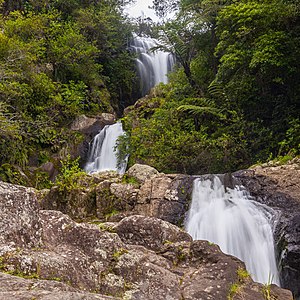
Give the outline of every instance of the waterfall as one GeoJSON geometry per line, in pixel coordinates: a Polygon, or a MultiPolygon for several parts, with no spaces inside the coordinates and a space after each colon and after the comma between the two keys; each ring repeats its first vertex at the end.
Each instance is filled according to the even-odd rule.
{"type": "Polygon", "coordinates": [[[174,64],[174,58],[172,54],[159,50],[152,52],[150,48],[156,47],[158,44],[157,40],[149,37],[140,37],[136,36],[132,41],[131,46],[132,51],[139,55],[137,59],[136,58],[137,69],[140,81],[140,91],[143,96],[147,94],[153,86],[161,82],[166,84],[168,81],[167,75],[171,70],[174,64]]]}
{"type": "Polygon", "coordinates": [[[121,122],[111,125],[106,125],[94,138],[90,146],[87,163],[85,167],[85,171],[89,173],[94,173],[111,170],[116,171],[121,174],[125,172],[127,165],[127,158],[118,166],[117,154],[117,150],[115,149],[117,140],[120,136],[124,135],[124,133],[121,122]]]}
{"type": "Polygon", "coordinates": [[[249,194],[240,187],[230,188],[225,188],[218,176],[214,176],[212,180],[199,178],[194,181],[191,206],[186,221],[186,231],[196,240],[207,240],[220,246],[223,252],[237,257],[244,262],[248,271],[254,280],[263,283],[274,283],[279,285],[279,276],[275,258],[274,243],[271,223],[273,218],[273,211],[269,208],[252,200],[249,194]]]}

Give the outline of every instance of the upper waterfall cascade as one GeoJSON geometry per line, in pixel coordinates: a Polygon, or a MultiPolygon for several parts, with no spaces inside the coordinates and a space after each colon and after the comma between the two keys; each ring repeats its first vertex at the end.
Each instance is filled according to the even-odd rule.
{"type": "Polygon", "coordinates": [[[125,172],[127,165],[127,158],[125,161],[118,165],[117,152],[115,148],[117,143],[117,139],[125,133],[120,122],[112,125],[106,125],[94,138],[90,146],[87,164],[84,168],[86,172],[91,173],[95,173],[103,171],[108,171],[110,170],[115,171],[121,174],[125,172]]]}
{"type": "Polygon", "coordinates": [[[158,44],[157,40],[149,37],[142,37],[136,36],[132,41],[131,46],[130,46],[133,51],[138,54],[138,58],[136,60],[137,65],[137,69],[140,80],[140,91],[142,94],[142,96],[146,95],[150,90],[154,86],[161,82],[163,83],[167,83],[168,79],[167,75],[171,70],[174,64],[174,58],[172,54],[159,50],[152,51],[151,49],[157,46],[158,44]]]}
{"type": "Polygon", "coordinates": [[[269,283],[271,282],[280,285],[278,271],[276,264],[273,235],[272,230],[273,211],[269,208],[252,200],[249,194],[240,187],[231,188],[225,188],[218,176],[214,176],[212,180],[199,178],[194,181],[191,206],[188,215],[185,226],[188,233],[196,240],[207,240],[220,246],[223,252],[237,257],[244,262],[248,271],[254,280],[263,283],[269,283]]]}

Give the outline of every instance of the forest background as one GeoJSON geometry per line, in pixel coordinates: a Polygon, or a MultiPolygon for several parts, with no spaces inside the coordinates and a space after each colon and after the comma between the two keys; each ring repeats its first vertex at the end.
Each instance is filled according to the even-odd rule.
{"type": "Polygon", "coordinates": [[[135,68],[135,54],[130,51],[130,42],[134,34],[149,35],[159,40],[160,48],[172,52],[176,59],[176,66],[169,76],[169,84],[157,86],[135,109],[130,109],[122,119],[126,132],[119,145],[121,156],[130,153],[129,165],[137,162],[149,164],[163,172],[177,172],[195,174],[229,172],[276,158],[283,161],[299,155],[300,145],[300,37],[299,0],[286,0],[226,1],[208,0],[154,1],[153,6],[163,22],[156,24],[150,19],[141,18],[132,20],[123,12],[129,1],[30,0],[6,1],[1,0],[0,42],[0,176],[2,180],[34,186],[40,188],[47,187],[50,183],[46,175],[32,170],[32,156],[38,157],[35,168],[58,157],[60,161],[68,161],[70,148],[84,139],[81,135],[70,131],[69,126],[78,115],[94,116],[103,112],[110,112],[122,117],[124,109],[139,98],[139,82],[135,68]],[[172,21],[166,18],[167,11],[177,11],[172,21]]]}

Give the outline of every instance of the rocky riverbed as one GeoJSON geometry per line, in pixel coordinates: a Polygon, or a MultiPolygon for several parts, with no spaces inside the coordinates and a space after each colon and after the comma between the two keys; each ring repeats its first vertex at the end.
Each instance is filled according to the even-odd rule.
{"type": "MultiPolygon", "coordinates": [[[[0,182],[0,189],[0,277],[0,299],[146,299],[221,299],[267,299],[269,293],[274,299],[293,300],[291,292],[272,285],[263,285],[254,282],[245,270],[244,264],[236,258],[222,253],[218,246],[204,241],[192,241],[191,237],[181,228],[190,200],[192,185],[194,177],[183,175],[169,175],[161,174],[149,166],[135,165],[123,177],[112,172],[88,178],[90,184],[82,183],[82,187],[69,191],[62,191],[57,188],[40,192],[32,189],[0,182]]],[[[255,176],[255,171],[247,175],[247,172],[236,174],[242,180],[246,180],[246,176],[255,176]]],[[[290,236],[284,229],[278,229],[278,236],[290,236]]]]}

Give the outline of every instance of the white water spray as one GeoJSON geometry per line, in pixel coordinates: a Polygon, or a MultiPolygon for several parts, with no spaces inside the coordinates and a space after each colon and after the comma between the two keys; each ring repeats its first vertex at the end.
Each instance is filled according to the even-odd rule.
{"type": "Polygon", "coordinates": [[[117,139],[125,133],[120,122],[117,123],[112,125],[106,125],[94,138],[90,146],[88,158],[88,161],[85,167],[85,171],[89,173],[95,173],[112,170],[122,174],[125,172],[127,165],[127,157],[122,164],[118,166],[117,152],[115,148],[116,146],[117,139]]]}
{"type": "Polygon", "coordinates": [[[223,252],[237,257],[244,262],[248,271],[254,280],[263,283],[274,283],[279,285],[279,277],[275,259],[274,244],[271,222],[273,215],[271,209],[265,206],[252,201],[250,196],[244,191],[237,187],[233,189],[227,188],[226,190],[219,177],[214,176],[212,180],[195,179],[194,184],[191,205],[186,222],[186,231],[196,240],[207,240],[220,246],[223,252]]]}
{"type": "Polygon", "coordinates": [[[151,51],[151,48],[158,46],[157,40],[153,39],[149,37],[138,37],[138,36],[133,39],[131,46],[131,49],[139,55],[136,61],[137,65],[138,73],[140,80],[140,89],[143,96],[147,94],[150,90],[154,86],[161,82],[163,83],[167,83],[168,79],[167,75],[171,70],[174,64],[174,57],[170,53],[159,50],[151,51]]]}

